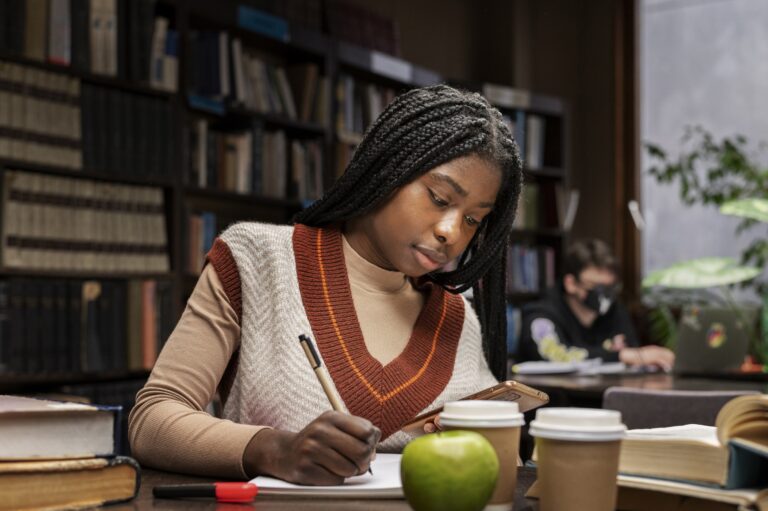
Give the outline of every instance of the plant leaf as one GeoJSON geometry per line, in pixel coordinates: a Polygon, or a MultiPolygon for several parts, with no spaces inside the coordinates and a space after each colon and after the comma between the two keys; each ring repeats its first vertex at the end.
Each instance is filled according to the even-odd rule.
{"type": "Polygon", "coordinates": [[[720,212],[724,214],[752,219],[768,223],[768,199],[760,198],[749,198],[730,201],[723,203],[720,208],[720,212]]]}
{"type": "Polygon", "coordinates": [[[733,284],[752,279],[760,275],[761,269],[747,266],[740,266],[734,258],[717,258],[713,257],[696,259],[673,264],[667,268],[655,271],[646,276],[642,283],[643,287],[650,287],[657,286],[686,289],[703,288],[733,284]]]}

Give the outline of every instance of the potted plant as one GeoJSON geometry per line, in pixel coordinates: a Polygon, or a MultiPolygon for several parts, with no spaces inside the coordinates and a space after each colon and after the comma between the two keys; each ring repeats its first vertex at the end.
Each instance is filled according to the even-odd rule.
{"type": "MultiPolygon", "coordinates": [[[[645,144],[653,164],[648,171],[661,183],[679,182],[681,200],[686,204],[716,205],[722,213],[742,218],[735,231],[739,233],[768,225],[768,169],[761,168],[747,153],[745,136],[738,136],[717,141],[710,133],[700,127],[688,127],[683,138],[683,152],[674,160],[656,144],[645,144]]],[[[757,236],[742,253],[740,263],[731,258],[704,258],[681,262],[649,274],[643,281],[645,305],[652,307],[649,315],[651,335],[673,347],[676,337],[676,322],[673,312],[684,304],[723,304],[739,309],[729,289],[734,285],[739,284],[753,289],[763,302],[761,319],[752,338],[752,353],[762,365],[768,363],[768,284],[761,277],[768,261],[768,236],[757,236]]]]}

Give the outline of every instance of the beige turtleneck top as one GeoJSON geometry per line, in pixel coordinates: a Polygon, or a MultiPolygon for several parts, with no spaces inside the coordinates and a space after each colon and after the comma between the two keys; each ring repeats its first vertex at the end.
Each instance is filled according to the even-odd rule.
{"type": "MultiPolygon", "coordinates": [[[[214,417],[205,411],[233,354],[239,346],[240,328],[238,318],[212,265],[204,268],[179,322],[166,343],[144,388],[138,392],[136,404],[131,413],[129,432],[132,447],[141,446],[142,458],[152,460],[152,451],[184,472],[217,473],[223,476],[244,477],[242,458],[247,445],[264,426],[240,424],[214,417]],[[156,445],[162,429],[164,439],[173,438],[172,444],[156,445]]],[[[425,298],[404,274],[381,269],[357,254],[343,237],[343,247],[353,301],[367,349],[374,358],[385,365],[399,355],[405,348],[417,319],[424,305],[425,298]]]]}

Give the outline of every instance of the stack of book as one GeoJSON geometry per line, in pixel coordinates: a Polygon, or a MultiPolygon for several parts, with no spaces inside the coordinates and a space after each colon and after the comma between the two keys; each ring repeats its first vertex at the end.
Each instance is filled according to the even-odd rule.
{"type": "Polygon", "coordinates": [[[121,448],[115,441],[121,437],[115,432],[119,423],[120,408],[99,407],[76,403],[57,402],[13,396],[0,396],[0,509],[80,509],[129,500],[136,496],[140,482],[139,465],[131,458],[117,455],[121,448]]]}
{"type": "Polygon", "coordinates": [[[762,510],[768,509],[768,394],[739,397],[726,404],[718,414],[715,426],[689,425],[641,430],[630,430],[622,443],[619,470],[619,508],[634,511],[650,509],[762,510]]]}

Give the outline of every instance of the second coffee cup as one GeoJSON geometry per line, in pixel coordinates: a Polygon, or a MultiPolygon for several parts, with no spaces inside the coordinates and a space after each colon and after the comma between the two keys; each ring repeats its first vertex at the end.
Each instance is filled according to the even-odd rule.
{"type": "Polygon", "coordinates": [[[512,509],[517,479],[517,463],[521,428],[524,424],[523,414],[519,410],[517,403],[498,401],[475,401],[467,400],[447,403],[439,417],[441,427],[446,430],[470,430],[482,435],[494,446],[499,462],[499,474],[495,490],[485,511],[507,511],[512,509]]]}
{"type": "Polygon", "coordinates": [[[610,410],[578,408],[545,408],[537,411],[536,418],[530,424],[530,434],[536,438],[537,464],[537,483],[539,487],[539,510],[544,511],[614,511],[616,503],[618,467],[621,441],[626,431],[619,412],[610,410]]]}

